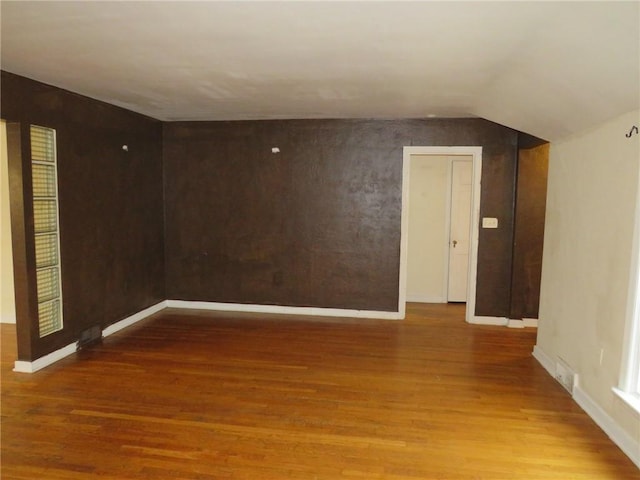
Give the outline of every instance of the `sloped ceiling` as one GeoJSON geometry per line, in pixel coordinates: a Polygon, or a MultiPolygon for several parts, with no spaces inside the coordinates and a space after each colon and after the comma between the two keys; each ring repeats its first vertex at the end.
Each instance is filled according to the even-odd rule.
{"type": "Polygon", "coordinates": [[[350,118],[481,117],[553,141],[640,107],[640,2],[624,2],[206,2],[40,2],[3,0],[0,4],[1,26],[1,68],[163,120],[216,120],[298,118],[350,118]]]}

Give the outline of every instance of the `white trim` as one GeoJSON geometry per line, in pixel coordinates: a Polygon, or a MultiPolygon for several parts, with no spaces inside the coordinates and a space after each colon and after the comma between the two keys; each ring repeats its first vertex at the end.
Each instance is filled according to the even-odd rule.
{"type": "MultiPolygon", "coordinates": [[[[77,342],[75,342],[31,362],[27,361],[15,361],[14,368],[14,372],[27,373],[33,373],[46,367],[76,352],[77,350],[77,342]]],[[[157,304],[130,316],[105,328],[102,333],[103,338],[110,335],[143,319],[153,314],[166,308],[166,301],[162,301],[157,304]]]]}
{"type": "Polygon", "coordinates": [[[400,259],[399,272],[399,291],[398,302],[399,300],[398,310],[404,318],[407,298],[408,254],[409,200],[410,176],[410,147],[403,147],[403,167],[402,190],[401,217],[400,259]]]}
{"type": "Polygon", "coordinates": [[[396,320],[404,318],[404,312],[391,312],[348,309],[325,308],[321,307],[302,307],[271,305],[249,304],[223,303],[198,301],[167,300],[165,305],[169,308],[190,309],[254,313],[263,313],[293,315],[341,317],[363,318],[396,320]]]}
{"type": "MultiPolygon", "coordinates": [[[[595,422],[626,455],[640,468],[640,443],[619,426],[613,418],[607,413],[583,390],[578,382],[574,382],[572,398],[595,422]]],[[[556,363],[543,349],[536,345],[533,351],[533,356],[545,369],[552,377],[556,378],[556,363]]],[[[624,399],[624,392],[613,390],[624,399]]]]}
{"type": "Polygon", "coordinates": [[[640,417],[640,395],[635,395],[621,390],[617,388],[613,388],[613,392],[621,399],[640,417]]]}
{"type": "Polygon", "coordinates": [[[435,296],[419,294],[407,294],[406,302],[429,303],[436,303],[440,304],[443,303],[447,303],[446,299],[441,296],[435,296]]]}
{"type": "Polygon", "coordinates": [[[480,220],[481,179],[482,167],[482,147],[473,147],[473,158],[472,211],[471,226],[472,224],[471,237],[469,271],[469,282],[467,300],[466,318],[467,322],[471,323],[471,319],[475,317],[477,270],[480,220]]]}
{"type": "Polygon", "coordinates": [[[538,319],[532,319],[524,318],[522,319],[508,319],[508,324],[506,325],[510,328],[536,328],[538,325],[538,319]]]}
{"type": "MultiPolygon", "coordinates": [[[[472,179],[472,201],[470,250],[466,316],[465,320],[469,323],[485,323],[482,319],[491,317],[476,317],[475,312],[479,226],[480,199],[482,162],[482,146],[404,146],[403,151],[403,173],[401,219],[401,229],[399,281],[399,304],[398,309],[403,319],[405,311],[407,279],[408,245],[410,169],[411,155],[441,155],[450,156],[463,155],[472,157],[473,172],[472,179]]],[[[500,325],[507,325],[506,319],[505,319],[500,325]]]]}
{"type": "Polygon", "coordinates": [[[51,353],[37,359],[31,362],[25,361],[15,361],[13,371],[23,373],[33,373],[46,367],[76,352],[77,350],[77,343],[75,342],[51,353]]]}
{"type": "MultiPolygon", "coordinates": [[[[472,324],[483,325],[506,326],[508,326],[509,320],[505,317],[478,316],[473,316],[467,321],[472,324]]],[[[467,311],[469,308],[469,303],[467,303],[467,311]]]]}
{"type": "Polygon", "coordinates": [[[640,468],[640,443],[619,426],[613,418],[609,415],[578,385],[575,385],[573,393],[573,398],[576,402],[595,422],[628,457],[640,468]]]}
{"type": "MultiPolygon", "coordinates": [[[[341,309],[314,307],[299,307],[268,305],[242,304],[207,302],[172,300],[165,300],[143,310],[105,328],[102,332],[103,337],[109,336],[154,314],[167,308],[177,308],[241,312],[323,316],[397,320],[404,318],[404,312],[394,312],[359,310],[341,309]]],[[[76,352],[77,348],[77,341],[31,362],[17,360],[14,365],[14,372],[33,373],[54,363],[76,352]]]]}
{"type": "Polygon", "coordinates": [[[556,363],[542,348],[535,344],[532,354],[535,359],[540,363],[551,376],[555,378],[556,368],[556,363]]]}
{"type": "Polygon", "coordinates": [[[167,301],[162,301],[122,320],[108,326],[102,331],[102,336],[106,337],[115,333],[156,313],[166,308],[167,308],[167,301]]]}

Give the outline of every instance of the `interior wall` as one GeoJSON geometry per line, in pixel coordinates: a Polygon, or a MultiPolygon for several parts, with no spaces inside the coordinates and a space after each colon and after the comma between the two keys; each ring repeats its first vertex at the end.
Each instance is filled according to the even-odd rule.
{"type": "Polygon", "coordinates": [[[510,302],[515,168],[518,132],[482,119],[435,119],[431,120],[304,120],[216,122],[172,122],[164,124],[163,145],[165,180],[167,297],[180,300],[397,311],[398,297],[402,179],[402,154],[404,146],[483,146],[481,216],[499,217],[500,229],[480,231],[476,315],[508,317],[510,302]],[[281,152],[273,154],[271,148],[277,147],[281,152]]]}
{"type": "Polygon", "coordinates": [[[476,315],[508,317],[511,280],[515,167],[518,132],[482,119],[370,120],[307,120],[227,122],[162,122],[13,74],[2,72],[2,116],[10,121],[56,128],[58,141],[65,331],[38,340],[33,352],[36,357],[75,341],[79,332],[92,325],[105,326],[166,298],[176,299],[396,311],[398,299],[402,177],[402,150],[404,146],[480,146],[484,149],[480,216],[498,217],[501,228],[480,231],[476,315]]]}
{"type": "Polygon", "coordinates": [[[13,267],[10,212],[8,170],[7,143],[6,123],[0,120],[0,276],[1,280],[0,285],[0,321],[3,323],[16,323],[14,290],[13,267]]]}
{"type": "Polygon", "coordinates": [[[409,218],[407,264],[407,301],[434,303],[444,303],[448,299],[443,280],[445,273],[444,261],[447,251],[445,244],[447,240],[447,211],[450,177],[450,162],[448,156],[432,155],[411,155],[409,178],[409,218]]]}
{"type": "Polygon", "coordinates": [[[552,144],[550,150],[547,207],[537,348],[554,362],[561,359],[579,375],[579,386],[593,401],[636,441],[640,443],[640,431],[637,415],[611,391],[618,384],[620,376],[630,278],[630,269],[638,178],[638,160],[640,156],[640,136],[629,138],[625,136],[640,117],[640,111],[635,111],[601,125],[597,128],[552,144]]]}
{"type": "Polygon", "coordinates": [[[549,147],[548,143],[532,147],[519,149],[516,188],[516,197],[511,304],[510,319],[537,319],[539,314],[540,284],[541,275],[545,224],[549,147]]]}
{"type": "MultiPolygon", "coordinates": [[[[103,328],[165,299],[164,274],[163,197],[161,150],[162,123],[120,108],[2,71],[0,79],[2,94],[1,115],[4,120],[21,123],[23,159],[16,159],[29,176],[28,125],[35,124],[56,129],[57,144],[60,229],[64,330],[40,339],[31,327],[32,352],[26,352],[19,337],[18,359],[28,361],[77,341],[80,331],[98,325],[103,328]]],[[[33,255],[27,255],[24,267],[34,277],[33,255]]],[[[26,235],[27,250],[33,251],[33,235],[26,235]]],[[[26,193],[23,202],[30,203],[30,196],[26,193]]],[[[16,290],[29,287],[16,284],[16,290]]],[[[20,178],[15,181],[20,185],[26,179],[20,178]]]]}

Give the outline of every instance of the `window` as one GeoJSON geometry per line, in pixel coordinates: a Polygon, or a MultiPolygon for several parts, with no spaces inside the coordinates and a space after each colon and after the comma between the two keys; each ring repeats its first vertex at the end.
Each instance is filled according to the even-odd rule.
{"type": "Polygon", "coordinates": [[[630,319],[625,332],[625,337],[627,342],[623,355],[623,361],[620,387],[614,389],[615,393],[619,396],[629,405],[640,414],[640,292],[636,288],[637,292],[635,299],[634,316],[630,319]]]}
{"type": "Polygon", "coordinates": [[[625,344],[623,352],[623,361],[619,388],[613,390],[633,408],[640,413],[640,178],[636,209],[635,224],[631,267],[632,271],[630,278],[628,313],[627,325],[625,331],[625,344]]]}
{"type": "Polygon", "coordinates": [[[32,125],[30,128],[34,223],[37,290],[39,332],[40,338],[62,329],[62,305],[61,278],[59,247],[58,205],[57,171],[56,156],[55,131],[51,129],[32,125]]]}
{"type": "Polygon", "coordinates": [[[632,311],[625,333],[625,337],[627,342],[624,358],[626,363],[621,381],[621,389],[627,392],[640,396],[640,269],[636,261],[636,265],[635,280],[632,311]]]}

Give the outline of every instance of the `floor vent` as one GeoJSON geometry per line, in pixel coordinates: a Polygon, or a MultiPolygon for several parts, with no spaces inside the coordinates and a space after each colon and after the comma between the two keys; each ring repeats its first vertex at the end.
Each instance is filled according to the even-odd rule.
{"type": "Polygon", "coordinates": [[[556,362],[556,369],[555,378],[568,392],[572,394],[577,380],[577,375],[573,370],[567,363],[560,359],[556,362]]]}
{"type": "Polygon", "coordinates": [[[81,332],[77,344],[78,351],[79,350],[87,347],[102,342],[102,329],[97,325],[89,328],[81,332]]]}

